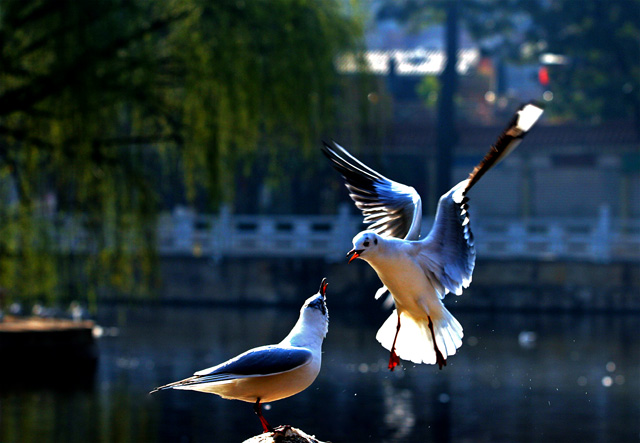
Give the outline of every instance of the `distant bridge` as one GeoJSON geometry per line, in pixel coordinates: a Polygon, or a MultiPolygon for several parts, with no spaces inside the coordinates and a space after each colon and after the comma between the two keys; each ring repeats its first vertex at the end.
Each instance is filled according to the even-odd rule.
{"type": "MultiPolygon", "coordinates": [[[[219,215],[200,215],[184,210],[178,210],[159,218],[158,245],[160,255],[175,256],[200,256],[218,259],[229,257],[308,257],[322,258],[328,261],[344,260],[345,252],[351,248],[351,238],[363,228],[360,216],[351,215],[345,206],[336,216],[252,215],[235,215],[223,209],[219,215]]],[[[515,219],[475,217],[472,221],[478,257],[491,259],[582,260],[602,262],[617,261],[640,261],[640,220],[622,220],[611,217],[605,207],[597,218],[562,218],[538,217],[526,219],[515,219]]],[[[433,221],[432,217],[423,220],[423,236],[428,232],[433,221]]]]}

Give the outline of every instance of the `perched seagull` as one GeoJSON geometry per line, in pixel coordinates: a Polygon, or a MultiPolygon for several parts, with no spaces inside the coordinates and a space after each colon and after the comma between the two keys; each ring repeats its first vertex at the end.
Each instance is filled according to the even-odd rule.
{"type": "Polygon", "coordinates": [[[368,229],[356,235],[353,240],[353,249],[347,253],[350,262],[357,258],[364,260],[374,268],[384,286],[376,292],[376,300],[389,290],[397,307],[376,334],[376,338],[390,353],[389,369],[393,370],[401,358],[416,363],[437,364],[441,370],[447,360],[462,344],[463,330],[461,325],[445,307],[441,301],[449,291],[458,295],[470,284],[476,256],[474,241],[469,222],[467,193],[485,172],[494,166],[515,148],[543,113],[543,108],[531,102],[517,111],[509,125],[467,179],[457,184],[440,198],[433,226],[427,237],[419,239],[422,214],[421,198],[413,188],[388,179],[359,161],[334,141],[333,146],[324,143],[323,152],[329,159],[332,165],[344,178],[351,198],[363,214],[365,223],[371,223],[368,229]]]}
{"type": "Polygon", "coordinates": [[[192,390],[216,394],[226,399],[234,399],[254,403],[254,410],[260,420],[265,433],[273,430],[261,413],[261,402],[271,402],[292,396],[306,389],[316,378],[321,368],[321,347],[328,330],[328,313],[326,303],[326,291],[328,284],[323,278],[318,292],[306,300],[301,309],[299,319],[290,332],[279,344],[263,346],[251,349],[219,365],[196,372],[192,377],[156,388],[150,394],[160,390],[171,389],[192,390]]]}

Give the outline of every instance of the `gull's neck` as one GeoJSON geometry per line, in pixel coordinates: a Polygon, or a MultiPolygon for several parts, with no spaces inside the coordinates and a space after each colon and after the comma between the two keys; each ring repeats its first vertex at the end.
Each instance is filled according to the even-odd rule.
{"type": "Polygon", "coordinates": [[[307,312],[306,308],[301,314],[295,325],[285,339],[282,340],[281,344],[312,349],[320,349],[328,328],[328,319],[319,312],[307,312]]]}
{"type": "Polygon", "coordinates": [[[392,238],[380,238],[377,249],[371,253],[361,256],[376,272],[384,284],[388,287],[395,280],[397,275],[405,271],[407,266],[410,266],[412,261],[411,254],[412,245],[413,241],[407,241],[402,239],[392,238]]]}
{"type": "Polygon", "coordinates": [[[380,263],[389,260],[393,260],[393,257],[399,253],[405,246],[405,241],[400,239],[385,237],[380,237],[379,243],[377,249],[373,252],[369,253],[361,258],[371,263],[380,263]]]}

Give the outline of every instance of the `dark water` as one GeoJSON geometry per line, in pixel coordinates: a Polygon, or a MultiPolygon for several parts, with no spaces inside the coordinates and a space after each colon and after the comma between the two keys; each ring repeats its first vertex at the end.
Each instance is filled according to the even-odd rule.
{"type": "MultiPolygon", "coordinates": [[[[455,312],[466,332],[463,346],[442,371],[432,366],[406,365],[392,374],[385,369],[388,355],[375,341],[375,331],[387,313],[332,308],[329,298],[330,324],[320,376],[308,390],[291,398],[272,403],[265,414],[272,425],[292,424],[323,440],[338,442],[629,442],[640,441],[640,320],[639,316],[504,314],[455,312]]],[[[275,342],[283,338],[297,318],[297,309],[264,309],[157,307],[102,307],[98,321],[106,328],[106,335],[99,340],[100,360],[94,377],[76,377],[60,383],[14,382],[5,380],[0,389],[0,442],[239,442],[262,431],[250,404],[195,392],[165,391],[150,396],[146,394],[153,387],[191,375],[194,371],[211,366],[253,346],[275,342]]]]}

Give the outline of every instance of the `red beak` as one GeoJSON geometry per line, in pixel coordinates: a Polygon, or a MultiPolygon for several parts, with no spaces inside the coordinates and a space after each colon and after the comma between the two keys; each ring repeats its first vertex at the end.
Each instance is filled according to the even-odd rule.
{"type": "Polygon", "coordinates": [[[328,284],[326,280],[326,278],[323,278],[321,283],[319,292],[325,299],[326,297],[326,291],[328,284]]]}
{"type": "Polygon", "coordinates": [[[359,257],[362,251],[363,250],[357,250],[353,249],[349,251],[346,256],[348,257],[352,254],[353,254],[350,258],[348,263],[352,263],[351,262],[359,257]]]}

